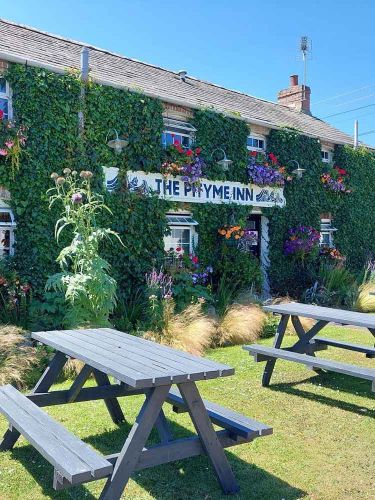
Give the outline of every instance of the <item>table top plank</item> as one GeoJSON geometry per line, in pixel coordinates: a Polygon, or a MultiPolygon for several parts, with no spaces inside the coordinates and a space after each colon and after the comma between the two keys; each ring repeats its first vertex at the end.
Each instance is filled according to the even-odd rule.
{"type": "Polygon", "coordinates": [[[220,371],[220,376],[231,375],[235,372],[232,368],[227,365],[201,357],[173,348],[142,338],[131,335],[112,329],[103,328],[98,331],[105,331],[112,335],[114,335],[125,343],[134,342],[143,347],[142,349],[155,351],[171,359],[174,359],[180,362],[187,361],[195,366],[199,365],[200,367],[205,366],[207,369],[220,371]]]}
{"type": "Polygon", "coordinates": [[[90,336],[83,332],[77,332],[73,330],[65,330],[63,334],[70,337],[72,342],[77,342],[83,345],[87,345],[90,350],[101,351],[106,358],[113,359],[119,363],[124,363],[140,373],[153,376],[166,377],[166,381],[184,382],[188,380],[187,372],[182,369],[177,369],[161,362],[161,360],[149,360],[146,364],[146,359],[138,354],[128,349],[118,342],[109,342],[98,332],[90,331],[90,336]]]}
{"type": "Polygon", "coordinates": [[[133,387],[141,388],[211,378],[230,375],[234,374],[234,369],[226,365],[202,358],[165,346],[121,332],[111,329],[89,329],[85,330],[73,330],[41,332],[32,333],[33,338],[62,352],[69,356],[81,360],[91,366],[133,387]]]}
{"type": "Polygon", "coordinates": [[[278,314],[286,314],[304,317],[347,325],[351,325],[368,328],[375,328],[375,315],[364,313],[337,309],[294,302],[274,305],[263,307],[266,311],[278,314]]]}

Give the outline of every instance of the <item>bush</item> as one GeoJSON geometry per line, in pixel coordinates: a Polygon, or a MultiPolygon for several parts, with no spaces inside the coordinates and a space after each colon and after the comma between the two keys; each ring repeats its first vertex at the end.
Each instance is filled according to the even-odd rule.
{"type": "Polygon", "coordinates": [[[31,286],[21,281],[21,279],[15,271],[10,268],[7,261],[3,261],[0,261],[0,323],[8,324],[14,324],[19,326],[26,327],[28,314],[28,310],[32,296],[31,286]]]}

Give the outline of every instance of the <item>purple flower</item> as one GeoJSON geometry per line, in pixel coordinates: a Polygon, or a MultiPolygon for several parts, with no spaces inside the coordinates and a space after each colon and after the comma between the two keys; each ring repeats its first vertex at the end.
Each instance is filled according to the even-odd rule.
{"type": "Polygon", "coordinates": [[[78,192],[79,193],[74,193],[71,198],[72,202],[72,203],[77,204],[82,203],[83,199],[83,198],[82,194],[78,192]]]}
{"type": "Polygon", "coordinates": [[[252,157],[248,165],[247,169],[248,175],[252,182],[257,185],[262,186],[277,186],[281,187],[285,184],[285,180],[282,174],[273,168],[264,166],[256,163],[256,158],[252,157]]]}

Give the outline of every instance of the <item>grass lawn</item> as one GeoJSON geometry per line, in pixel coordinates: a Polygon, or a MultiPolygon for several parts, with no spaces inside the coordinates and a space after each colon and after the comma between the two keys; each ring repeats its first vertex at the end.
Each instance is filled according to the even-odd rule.
{"type": "MultiPolygon", "coordinates": [[[[274,427],[274,434],[234,448],[226,452],[241,487],[241,494],[233,498],[246,499],[375,499],[375,398],[368,381],[333,373],[317,374],[296,363],[278,361],[270,388],[261,388],[260,381],[264,363],[255,364],[249,354],[238,347],[213,350],[207,356],[236,368],[235,376],[200,383],[202,393],[206,398],[228,406],[274,427]]],[[[126,499],[206,500],[228,498],[222,495],[208,460],[204,457],[197,457],[136,473],[126,488],[126,499]]],[[[103,481],[88,484],[84,486],[58,493],[52,489],[53,468],[22,438],[12,452],[0,453],[0,500],[60,498],[97,498],[103,486],[103,481]]],[[[113,424],[102,402],[91,402],[59,407],[50,407],[47,412],[88,443],[105,454],[118,451],[141,403],[142,397],[123,398],[121,404],[128,421],[119,427],[113,424]]],[[[366,331],[332,327],[322,331],[325,335],[371,345],[374,339],[366,331]]],[[[373,367],[374,361],[356,353],[330,348],[317,355],[373,367]]],[[[166,414],[171,419],[176,436],[188,436],[193,428],[186,414],[175,415],[166,404],[166,414]]],[[[0,432],[6,431],[6,421],[0,416],[0,432]]],[[[63,388],[69,384],[65,383],[55,388],[63,388]]]]}

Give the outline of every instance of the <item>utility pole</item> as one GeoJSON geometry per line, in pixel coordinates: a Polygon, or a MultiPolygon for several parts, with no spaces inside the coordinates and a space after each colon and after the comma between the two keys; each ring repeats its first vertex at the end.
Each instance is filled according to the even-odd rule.
{"type": "Polygon", "coordinates": [[[87,47],[83,47],[81,51],[81,70],[80,77],[81,81],[80,100],[80,109],[78,113],[78,123],[79,135],[82,136],[84,132],[84,103],[85,99],[86,85],[88,80],[89,72],[89,50],[87,47]]]}
{"type": "Polygon", "coordinates": [[[355,120],[354,123],[354,148],[355,150],[358,146],[358,120],[355,120]]]}

